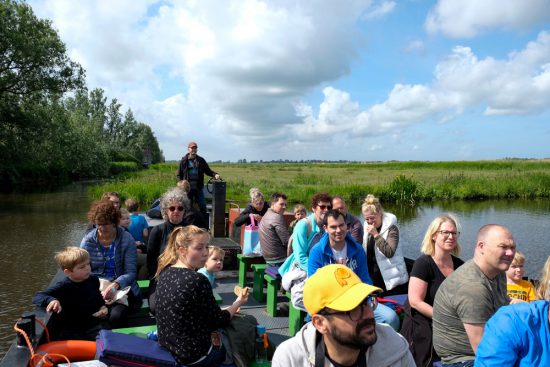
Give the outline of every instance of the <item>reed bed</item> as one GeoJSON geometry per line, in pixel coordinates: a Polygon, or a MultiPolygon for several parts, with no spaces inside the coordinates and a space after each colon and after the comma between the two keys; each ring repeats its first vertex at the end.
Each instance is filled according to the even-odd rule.
{"type": "MultiPolygon", "coordinates": [[[[218,172],[227,183],[227,197],[234,200],[247,201],[249,188],[258,187],[267,196],[276,191],[285,192],[291,203],[306,203],[315,192],[324,191],[342,196],[352,204],[359,204],[367,194],[371,193],[379,197],[384,202],[391,202],[403,204],[412,204],[431,201],[454,200],[469,200],[531,198],[550,199],[550,160],[499,160],[493,161],[353,163],[281,163],[211,164],[211,168],[218,172]]],[[[177,163],[165,163],[151,166],[148,170],[124,173],[111,181],[91,189],[94,196],[99,197],[103,191],[118,191],[123,198],[134,197],[145,207],[169,188],[175,186],[177,163]]]]}

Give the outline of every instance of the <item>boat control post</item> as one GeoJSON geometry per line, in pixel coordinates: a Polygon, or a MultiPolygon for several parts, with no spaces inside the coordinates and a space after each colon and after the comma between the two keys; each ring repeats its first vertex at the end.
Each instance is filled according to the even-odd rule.
{"type": "MultiPolygon", "coordinates": [[[[30,319],[20,319],[17,323],[17,327],[23,331],[29,336],[32,330],[31,321],[30,319]]],[[[23,334],[19,332],[18,334],[17,332],[17,346],[19,347],[23,347],[27,348],[29,346],[28,345],[23,334]]]]}
{"type": "Polygon", "coordinates": [[[212,181],[213,186],[212,201],[212,209],[211,228],[213,237],[226,237],[225,228],[226,227],[225,222],[226,187],[226,182],[219,180],[212,181]]]}

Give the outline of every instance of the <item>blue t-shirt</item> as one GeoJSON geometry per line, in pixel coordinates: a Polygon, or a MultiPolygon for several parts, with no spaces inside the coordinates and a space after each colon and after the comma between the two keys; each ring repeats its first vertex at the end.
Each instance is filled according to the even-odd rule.
{"type": "Polygon", "coordinates": [[[205,267],[201,268],[197,271],[197,272],[206,276],[210,283],[213,288],[215,280],[215,275],[214,273],[210,273],[205,267]]]}
{"type": "Polygon", "coordinates": [[[130,215],[131,223],[129,227],[129,231],[135,240],[143,242],[143,231],[144,229],[148,229],[148,224],[144,216],[139,214],[132,214],[130,215]]]}
{"type": "Polygon", "coordinates": [[[103,245],[99,246],[101,250],[104,260],[104,269],[103,274],[105,278],[111,281],[115,278],[115,251],[114,240],[107,250],[103,245]]]}
{"type": "Polygon", "coordinates": [[[530,366],[550,366],[550,331],[548,315],[550,302],[543,300],[533,302],[510,305],[501,307],[486,323],[482,339],[476,353],[475,366],[496,366],[500,367],[511,366],[525,367],[530,366]]]}

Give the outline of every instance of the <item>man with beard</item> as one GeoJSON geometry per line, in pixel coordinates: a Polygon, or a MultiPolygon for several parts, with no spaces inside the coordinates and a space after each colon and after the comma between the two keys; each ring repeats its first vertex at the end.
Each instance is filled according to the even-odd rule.
{"type": "Polygon", "coordinates": [[[370,366],[415,366],[407,341],[387,325],[374,323],[374,311],[377,306],[376,293],[382,289],[361,282],[360,278],[347,267],[339,264],[331,264],[320,269],[306,281],[304,289],[304,304],[311,317],[311,321],[304,326],[296,336],[284,342],[276,349],[272,362],[272,367],[335,366],[357,367],[370,366]]]}
{"type": "Polygon", "coordinates": [[[433,307],[433,342],[435,350],[442,360],[444,366],[473,366],[477,347],[483,335],[486,323],[500,307],[509,304],[505,273],[512,262],[516,251],[516,246],[512,234],[508,228],[495,224],[489,224],[482,227],[478,232],[474,254],[474,258],[465,263],[444,280],[436,294],[433,307]]]}
{"type": "Polygon", "coordinates": [[[206,214],[206,202],[203,191],[204,183],[204,174],[213,177],[217,180],[220,179],[220,175],[212,170],[210,168],[205,159],[197,154],[198,146],[196,142],[190,142],[188,145],[188,152],[180,161],[177,173],[177,178],[178,182],[182,180],[188,180],[190,187],[188,197],[191,201],[191,203],[196,202],[198,205],[201,213],[206,214]]]}

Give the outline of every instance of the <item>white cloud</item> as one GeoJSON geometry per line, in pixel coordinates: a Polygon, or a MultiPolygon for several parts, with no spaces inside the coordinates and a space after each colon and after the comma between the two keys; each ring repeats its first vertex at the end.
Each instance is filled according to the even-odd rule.
{"type": "Polygon", "coordinates": [[[425,28],[430,33],[441,33],[452,38],[466,38],[473,37],[486,30],[497,29],[515,29],[520,30],[529,29],[534,26],[550,20],[550,0],[509,0],[505,1],[499,0],[440,0],[429,13],[425,22],[425,28]]]}
{"type": "Polygon", "coordinates": [[[423,41],[421,40],[416,39],[408,42],[406,46],[404,48],[404,52],[407,53],[417,52],[421,52],[425,50],[425,46],[423,41]]]}
{"type": "Polygon", "coordinates": [[[388,1],[384,0],[379,3],[374,5],[372,10],[369,11],[364,15],[364,19],[370,20],[384,17],[395,9],[396,5],[396,1],[388,1]]]}

